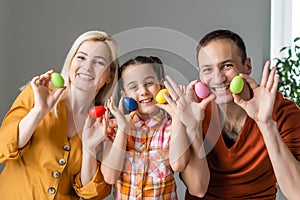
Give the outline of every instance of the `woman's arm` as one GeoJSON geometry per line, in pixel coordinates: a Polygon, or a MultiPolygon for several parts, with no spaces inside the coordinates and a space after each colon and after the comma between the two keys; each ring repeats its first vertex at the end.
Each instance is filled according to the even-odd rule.
{"type": "Polygon", "coordinates": [[[28,113],[20,122],[18,126],[18,145],[19,149],[23,148],[27,144],[34,132],[34,131],[39,123],[47,113],[51,110],[61,94],[65,88],[65,87],[56,90],[50,93],[48,88],[50,79],[50,75],[55,71],[51,70],[41,75],[34,77],[31,82],[31,86],[34,94],[34,105],[32,109],[28,113]]]}
{"type": "Polygon", "coordinates": [[[106,111],[104,116],[102,119],[98,119],[94,120],[88,116],[86,120],[83,128],[82,137],[82,154],[81,179],[82,185],[84,186],[90,182],[95,175],[96,172],[99,166],[99,163],[97,159],[97,152],[99,145],[103,144],[106,138],[106,131],[108,120],[107,121],[108,115],[108,111],[106,111]]]}

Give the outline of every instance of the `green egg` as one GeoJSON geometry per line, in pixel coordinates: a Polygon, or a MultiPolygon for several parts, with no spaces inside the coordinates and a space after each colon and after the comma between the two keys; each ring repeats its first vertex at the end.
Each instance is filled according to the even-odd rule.
{"type": "Polygon", "coordinates": [[[57,72],[53,72],[50,77],[50,80],[52,84],[55,88],[60,88],[64,86],[64,80],[62,76],[58,73],[57,72]]]}
{"type": "Polygon", "coordinates": [[[244,82],[243,78],[239,77],[241,76],[236,76],[231,80],[230,85],[230,91],[234,94],[238,94],[242,91],[244,86],[244,82]]]}

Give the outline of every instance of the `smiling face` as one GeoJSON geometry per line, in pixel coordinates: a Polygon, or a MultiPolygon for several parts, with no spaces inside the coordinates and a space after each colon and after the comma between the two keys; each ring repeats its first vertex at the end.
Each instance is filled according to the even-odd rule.
{"type": "Polygon", "coordinates": [[[232,94],[229,89],[230,82],[234,77],[240,73],[250,74],[251,70],[251,63],[248,57],[243,65],[242,60],[238,48],[230,39],[218,39],[211,41],[200,49],[198,56],[199,70],[199,74],[201,81],[207,84],[211,91],[216,97],[215,102],[218,104],[233,102],[232,94]]]}
{"type": "Polygon", "coordinates": [[[159,109],[156,105],[155,97],[158,92],[161,88],[157,75],[153,68],[151,64],[134,64],[126,67],[126,68],[122,73],[122,77],[123,87],[125,94],[125,96],[130,97],[136,100],[138,104],[138,111],[140,114],[147,115],[154,113],[156,113],[159,109]]]}
{"type": "Polygon", "coordinates": [[[110,56],[110,52],[104,42],[98,41],[84,41],[80,46],[76,53],[71,62],[70,75],[70,79],[72,87],[74,87],[79,90],[84,91],[89,91],[94,90],[96,94],[100,88],[108,81],[111,79],[111,74],[109,65],[111,61],[110,56]]]}

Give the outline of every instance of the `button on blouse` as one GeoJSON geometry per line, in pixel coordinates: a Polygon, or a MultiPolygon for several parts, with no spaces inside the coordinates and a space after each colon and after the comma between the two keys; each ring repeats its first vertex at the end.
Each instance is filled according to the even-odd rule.
{"type": "Polygon", "coordinates": [[[60,172],[56,171],[54,172],[53,173],[53,177],[58,178],[60,177],[60,172]]]}
{"type": "Polygon", "coordinates": [[[48,191],[50,194],[54,194],[56,192],[55,188],[51,187],[48,189],[48,191]]]}
{"type": "Polygon", "coordinates": [[[68,145],[64,145],[63,149],[66,151],[70,151],[70,147],[68,145]]]}
{"type": "Polygon", "coordinates": [[[59,162],[60,165],[65,165],[66,164],[66,160],[64,159],[60,159],[59,162]]]}

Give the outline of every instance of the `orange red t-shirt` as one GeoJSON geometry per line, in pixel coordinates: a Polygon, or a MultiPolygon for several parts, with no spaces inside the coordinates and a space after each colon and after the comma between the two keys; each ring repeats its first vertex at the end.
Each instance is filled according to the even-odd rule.
{"type": "MultiPolygon", "coordinates": [[[[255,121],[248,116],[245,122],[245,125],[236,142],[231,148],[227,148],[222,136],[217,112],[217,108],[215,104],[211,104],[207,110],[206,118],[203,124],[204,136],[204,140],[211,177],[207,193],[203,199],[276,199],[276,180],[264,141],[261,133],[255,121]]],[[[295,103],[286,99],[279,93],[277,93],[273,115],[273,119],[277,122],[279,131],[281,136],[288,147],[297,160],[300,160],[300,110],[295,103]]],[[[198,199],[191,196],[187,193],[186,199],[198,199]]]]}

